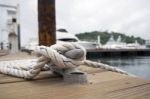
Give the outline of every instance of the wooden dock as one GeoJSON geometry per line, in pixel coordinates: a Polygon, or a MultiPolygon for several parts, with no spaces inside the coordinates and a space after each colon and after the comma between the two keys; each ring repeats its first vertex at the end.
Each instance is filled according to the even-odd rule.
{"type": "MultiPolygon", "coordinates": [[[[27,81],[23,79],[0,74],[0,99],[150,99],[150,81],[139,78],[130,77],[128,76],[112,72],[100,69],[96,69],[84,66],[81,66],[80,70],[86,71],[88,74],[88,81],[90,81],[86,84],[74,84],[64,83],[62,78],[59,76],[50,72],[44,72],[42,73],[32,81],[27,81]]],[[[0,61],[13,59],[12,57],[6,56],[4,57],[0,57],[0,61]]],[[[19,57],[15,55],[16,59],[20,59],[20,55],[19,57]]],[[[27,57],[30,58],[35,58],[33,57],[27,57]]]]}

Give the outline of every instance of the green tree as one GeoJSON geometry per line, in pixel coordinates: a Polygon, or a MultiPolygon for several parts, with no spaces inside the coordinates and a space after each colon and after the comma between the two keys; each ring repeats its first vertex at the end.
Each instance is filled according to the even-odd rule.
{"type": "Polygon", "coordinates": [[[125,33],[112,32],[104,31],[90,31],[92,32],[87,32],[76,34],[76,35],[80,40],[85,41],[89,41],[96,42],[97,40],[97,36],[100,35],[101,40],[101,44],[106,44],[107,42],[110,38],[112,35],[114,38],[114,40],[117,40],[119,36],[121,37],[121,41],[123,42],[130,43],[134,43],[136,41],[140,44],[145,44],[145,40],[139,37],[129,36],[125,35],[125,33]]]}

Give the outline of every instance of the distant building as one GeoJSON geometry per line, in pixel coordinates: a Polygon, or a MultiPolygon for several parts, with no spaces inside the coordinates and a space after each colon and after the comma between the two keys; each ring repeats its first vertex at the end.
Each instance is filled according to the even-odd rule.
{"type": "Polygon", "coordinates": [[[19,48],[18,45],[19,47],[18,38],[18,19],[17,21],[18,17],[18,6],[5,5],[1,5],[0,7],[4,8],[3,11],[4,16],[6,16],[5,19],[5,23],[4,21],[2,25],[4,26],[1,28],[1,35],[2,33],[1,37],[1,41],[0,39],[1,45],[6,46],[8,47],[0,47],[6,49],[10,49],[11,54],[12,53],[15,53],[19,51],[18,48],[19,48]],[[3,33],[4,32],[6,33],[3,33]]]}
{"type": "Polygon", "coordinates": [[[8,17],[7,22],[7,28],[9,32],[8,38],[10,46],[10,49],[11,53],[15,53],[18,52],[19,48],[18,50],[18,41],[17,26],[17,11],[15,10],[7,10],[8,17]]]}

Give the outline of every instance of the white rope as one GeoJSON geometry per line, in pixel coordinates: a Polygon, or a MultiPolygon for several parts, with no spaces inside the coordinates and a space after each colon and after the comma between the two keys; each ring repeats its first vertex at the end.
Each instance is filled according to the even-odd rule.
{"type": "Polygon", "coordinates": [[[40,73],[41,70],[47,70],[52,69],[50,70],[61,69],[66,69],[75,68],[81,65],[85,65],[96,68],[100,68],[108,70],[115,72],[116,72],[128,75],[128,73],[124,71],[108,65],[91,61],[87,60],[86,59],[86,50],[82,47],[74,43],[63,43],[61,44],[57,44],[53,45],[50,47],[42,46],[38,46],[34,52],[40,56],[41,57],[37,60],[31,60],[27,62],[26,63],[22,61],[18,62],[18,59],[17,61],[9,62],[3,62],[3,65],[0,64],[0,73],[6,74],[18,77],[20,77],[24,78],[29,79],[33,78],[40,73]]]}

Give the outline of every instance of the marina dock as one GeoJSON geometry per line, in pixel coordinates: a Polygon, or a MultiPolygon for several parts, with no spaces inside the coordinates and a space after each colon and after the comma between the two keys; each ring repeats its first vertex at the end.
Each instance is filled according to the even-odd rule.
{"type": "Polygon", "coordinates": [[[130,56],[150,56],[150,49],[147,48],[143,49],[137,49],[133,48],[135,49],[88,49],[87,52],[87,58],[94,58],[109,57],[115,57],[130,56]]]}
{"type": "MultiPolygon", "coordinates": [[[[82,71],[86,71],[88,74],[88,83],[86,84],[71,84],[63,82],[63,78],[57,75],[50,72],[44,72],[42,73],[37,77],[33,80],[28,81],[23,79],[10,76],[6,75],[0,74],[0,99],[149,99],[150,97],[150,82],[149,80],[145,80],[137,77],[132,77],[113,72],[100,69],[95,69],[90,67],[84,66],[79,67],[82,71]]],[[[31,59],[36,58],[31,56],[24,53],[18,53],[20,54],[12,55],[8,55],[0,57],[0,61],[7,60],[23,59],[22,55],[27,59],[31,59]]]]}

